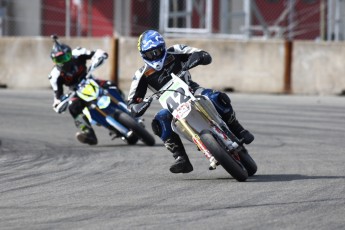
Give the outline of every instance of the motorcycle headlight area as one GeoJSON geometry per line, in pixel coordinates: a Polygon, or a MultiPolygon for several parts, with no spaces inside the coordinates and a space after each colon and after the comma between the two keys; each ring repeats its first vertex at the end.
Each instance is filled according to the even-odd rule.
{"type": "Polygon", "coordinates": [[[97,102],[97,106],[101,109],[107,108],[109,105],[111,101],[110,97],[108,96],[103,95],[103,96],[100,97],[97,102]]]}

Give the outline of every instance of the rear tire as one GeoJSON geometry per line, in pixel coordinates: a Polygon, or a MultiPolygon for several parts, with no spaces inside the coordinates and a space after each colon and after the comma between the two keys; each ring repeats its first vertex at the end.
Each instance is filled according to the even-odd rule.
{"type": "Polygon", "coordinates": [[[202,130],[200,137],[202,141],[206,147],[211,153],[222,167],[235,179],[238,181],[242,182],[244,181],[248,178],[248,174],[245,168],[241,167],[235,160],[232,156],[231,156],[225,151],[214,137],[210,131],[206,130],[204,130],[203,132],[202,130]]]}
{"type": "Polygon", "coordinates": [[[153,136],[143,127],[132,117],[128,114],[124,112],[120,112],[115,114],[115,119],[118,120],[118,121],[129,129],[133,131],[135,135],[136,136],[143,141],[146,145],[151,146],[152,146],[155,144],[155,140],[153,136]]]}

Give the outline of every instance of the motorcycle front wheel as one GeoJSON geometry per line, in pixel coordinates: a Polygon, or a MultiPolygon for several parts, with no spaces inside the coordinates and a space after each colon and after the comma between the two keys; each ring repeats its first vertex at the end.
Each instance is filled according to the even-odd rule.
{"type": "Polygon", "coordinates": [[[248,173],[248,176],[253,176],[257,171],[257,166],[255,162],[249,154],[247,150],[243,147],[242,147],[243,149],[238,153],[240,158],[240,160],[242,164],[246,169],[248,173]]]}
{"type": "Polygon", "coordinates": [[[132,117],[128,114],[124,112],[120,112],[115,114],[115,119],[119,120],[118,121],[129,129],[133,131],[136,136],[143,141],[146,145],[151,146],[152,146],[155,144],[155,140],[153,136],[143,127],[132,117]]]}
{"type": "Polygon", "coordinates": [[[221,146],[209,130],[205,130],[203,131],[202,131],[200,136],[201,140],[206,147],[211,153],[222,167],[235,179],[240,182],[246,181],[247,177],[248,179],[248,174],[245,168],[240,166],[241,165],[237,163],[234,158],[227,153],[221,146]]]}

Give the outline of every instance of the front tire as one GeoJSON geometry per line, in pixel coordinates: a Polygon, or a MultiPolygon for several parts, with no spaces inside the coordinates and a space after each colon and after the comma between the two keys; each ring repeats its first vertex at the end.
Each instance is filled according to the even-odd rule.
{"type": "Polygon", "coordinates": [[[153,136],[143,127],[132,117],[128,114],[124,112],[120,112],[115,114],[115,119],[116,119],[125,126],[129,129],[133,131],[135,135],[141,139],[145,144],[149,146],[153,146],[155,144],[155,140],[153,136]]]}
{"type": "Polygon", "coordinates": [[[246,169],[248,173],[248,176],[253,176],[257,171],[257,166],[255,162],[249,154],[247,150],[243,147],[242,147],[243,149],[238,153],[242,164],[246,169]]]}
{"type": "Polygon", "coordinates": [[[244,181],[248,178],[248,174],[245,168],[243,168],[236,162],[234,158],[227,153],[220,145],[209,130],[204,130],[203,132],[202,130],[200,137],[202,141],[206,147],[211,153],[222,167],[235,179],[238,181],[242,182],[244,181]]]}

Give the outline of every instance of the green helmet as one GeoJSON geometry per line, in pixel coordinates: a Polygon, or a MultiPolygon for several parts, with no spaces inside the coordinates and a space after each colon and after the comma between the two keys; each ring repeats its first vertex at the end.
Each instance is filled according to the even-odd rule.
{"type": "Polygon", "coordinates": [[[72,51],[70,47],[69,46],[62,43],[60,43],[56,40],[59,38],[55,35],[53,35],[51,36],[54,41],[54,44],[50,54],[51,58],[56,65],[61,67],[64,64],[68,62],[72,59],[72,51]]]}

